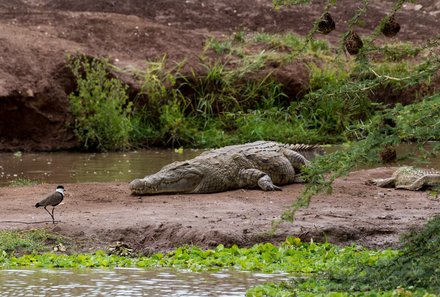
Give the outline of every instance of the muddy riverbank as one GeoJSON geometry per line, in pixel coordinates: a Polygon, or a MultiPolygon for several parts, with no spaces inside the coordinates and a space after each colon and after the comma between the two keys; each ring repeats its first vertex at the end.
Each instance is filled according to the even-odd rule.
{"type": "Polygon", "coordinates": [[[392,167],[356,171],[335,181],[333,194],[322,194],[313,198],[309,208],[298,211],[294,224],[282,223],[274,233],[270,233],[273,220],[278,219],[297,197],[304,185],[298,184],[286,186],[279,192],[265,192],[257,190],[240,190],[211,194],[187,195],[131,196],[126,182],[66,184],[66,200],[55,210],[57,224],[53,225],[48,214],[42,209],[35,209],[34,204],[48,193],[54,190],[55,184],[45,184],[33,186],[0,188],[0,200],[2,204],[0,211],[0,229],[18,229],[45,228],[73,239],[69,251],[90,251],[106,247],[116,241],[123,241],[140,251],[166,250],[184,244],[194,244],[204,247],[212,247],[218,244],[248,246],[261,241],[280,242],[290,235],[299,237],[307,241],[311,239],[318,241],[326,240],[343,245],[355,243],[370,247],[397,246],[400,235],[411,228],[421,226],[431,217],[440,213],[440,201],[431,198],[428,193],[379,188],[365,183],[370,178],[388,177],[393,171],[392,167]]]}

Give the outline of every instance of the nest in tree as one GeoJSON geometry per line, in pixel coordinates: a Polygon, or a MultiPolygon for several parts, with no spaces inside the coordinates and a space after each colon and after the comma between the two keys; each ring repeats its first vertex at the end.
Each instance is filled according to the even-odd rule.
{"type": "Polygon", "coordinates": [[[380,157],[382,161],[383,164],[390,163],[396,161],[397,155],[396,148],[393,146],[389,145],[384,148],[384,150],[380,153],[380,157]]]}
{"type": "Polygon", "coordinates": [[[347,51],[350,55],[356,55],[358,54],[360,49],[363,47],[363,43],[361,39],[357,33],[351,30],[347,37],[344,44],[347,51]]]}
{"type": "Polygon", "coordinates": [[[400,30],[400,24],[395,21],[395,18],[393,14],[392,16],[390,16],[388,20],[383,26],[381,32],[387,37],[394,37],[400,30]]]}
{"type": "Polygon", "coordinates": [[[318,24],[318,28],[317,31],[322,34],[328,34],[335,29],[335,23],[332,18],[330,14],[331,13],[325,12],[321,18],[321,19],[318,24]]]}

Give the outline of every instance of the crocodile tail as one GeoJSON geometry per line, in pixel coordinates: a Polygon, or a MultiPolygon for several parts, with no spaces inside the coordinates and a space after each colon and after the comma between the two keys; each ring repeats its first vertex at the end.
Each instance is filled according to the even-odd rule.
{"type": "Polygon", "coordinates": [[[292,144],[288,145],[288,148],[297,152],[304,156],[307,160],[312,160],[318,155],[323,155],[325,152],[321,145],[314,144],[316,145],[300,144],[292,144]]]}

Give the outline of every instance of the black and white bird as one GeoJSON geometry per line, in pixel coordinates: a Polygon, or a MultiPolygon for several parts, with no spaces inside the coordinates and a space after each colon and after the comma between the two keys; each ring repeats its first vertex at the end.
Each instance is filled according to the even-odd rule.
{"type": "Polygon", "coordinates": [[[39,202],[35,205],[36,208],[40,207],[44,207],[44,209],[48,212],[52,219],[54,225],[55,223],[54,216],[54,212],[55,206],[59,205],[63,200],[64,196],[64,188],[62,185],[58,185],[55,192],[51,194],[44,199],[39,202]],[[48,206],[52,206],[52,212],[50,212],[46,207],[48,206]]]}

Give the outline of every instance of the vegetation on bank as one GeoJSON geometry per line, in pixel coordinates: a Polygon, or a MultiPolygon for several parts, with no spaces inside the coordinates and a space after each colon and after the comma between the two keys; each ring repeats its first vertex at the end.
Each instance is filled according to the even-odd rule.
{"type": "Polygon", "coordinates": [[[223,269],[233,269],[260,272],[286,272],[292,276],[291,280],[277,284],[269,283],[248,289],[247,296],[412,296],[433,296],[440,293],[440,272],[438,265],[440,258],[439,246],[440,242],[440,219],[436,218],[430,221],[422,231],[418,230],[406,236],[405,241],[401,250],[372,250],[353,245],[344,247],[340,247],[327,243],[302,242],[299,238],[289,237],[278,246],[268,243],[260,243],[248,248],[240,248],[235,245],[228,247],[219,244],[215,249],[203,250],[194,246],[184,246],[167,253],[157,253],[150,256],[126,257],[113,255],[101,250],[91,254],[70,254],[60,253],[58,248],[65,242],[69,251],[69,246],[64,239],[40,230],[0,232],[0,268],[27,267],[63,268],[124,267],[135,267],[149,269],[163,267],[196,271],[215,271],[223,269]],[[44,242],[46,246],[52,246],[58,253],[37,253],[43,249],[35,242],[44,242]],[[18,239],[11,239],[13,232],[18,239]],[[49,238],[53,243],[47,244],[49,238]]]}
{"type": "Polygon", "coordinates": [[[9,181],[9,185],[12,186],[27,186],[36,185],[41,183],[41,181],[25,178],[18,177],[14,179],[9,181]]]}
{"type": "MultiPolygon", "coordinates": [[[[405,106],[398,104],[393,108],[378,112],[369,120],[350,127],[347,131],[352,141],[348,142],[339,150],[333,153],[317,157],[312,163],[310,167],[304,168],[303,176],[307,182],[300,196],[284,214],[284,218],[289,220],[293,219],[295,210],[308,205],[311,197],[320,192],[331,192],[333,181],[340,176],[348,174],[353,169],[367,165],[385,163],[396,160],[396,149],[398,145],[407,142],[413,142],[418,144],[419,158],[422,161],[435,156],[440,152],[440,143],[430,141],[438,141],[440,137],[440,93],[425,98],[420,102],[405,106]],[[429,151],[424,147],[430,142],[429,151]]],[[[414,153],[408,157],[417,158],[414,153]]],[[[404,158],[409,156],[398,156],[404,158]]]]}
{"type": "Polygon", "coordinates": [[[354,136],[365,135],[360,125],[367,123],[377,114],[390,107],[383,104],[388,93],[404,95],[409,100],[416,103],[431,95],[430,82],[440,67],[439,58],[429,52],[431,48],[404,43],[389,44],[373,48],[365,57],[354,60],[341,55],[325,41],[315,40],[308,41],[294,34],[238,33],[225,40],[209,39],[206,45],[207,54],[213,52],[218,56],[217,60],[210,59],[202,60],[196,67],[183,63],[172,66],[165,58],[159,61],[148,61],[144,70],[135,72],[117,68],[104,59],[96,59],[83,56],[70,57],[69,64],[77,82],[77,90],[70,95],[71,109],[75,119],[74,126],[76,135],[86,149],[97,150],[114,150],[149,146],[176,147],[214,147],[263,139],[291,143],[338,143],[352,141],[354,136]],[[302,74],[307,81],[299,90],[290,90],[274,77],[274,71],[290,65],[304,69],[302,74]],[[138,88],[132,83],[130,89],[115,77],[122,74],[130,74],[137,78],[138,88]]]}
{"type": "Polygon", "coordinates": [[[52,244],[57,244],[61,243],[66,240],[55,234],[49,232],[43,229],[33,229],[31,230],[25,230],[21,231],[13,230],[0,230],[0,254],[12,256],[17,255],[29,254],[34,253],[39,253],[50,252],[52,244]]]}

